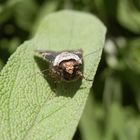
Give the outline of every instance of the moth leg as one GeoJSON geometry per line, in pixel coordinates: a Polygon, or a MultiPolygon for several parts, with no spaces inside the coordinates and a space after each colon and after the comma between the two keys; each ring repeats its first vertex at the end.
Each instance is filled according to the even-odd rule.
{"type": "Polygon", "coordinates": [[[87,81],[93,82],[93,79],[89,79],[85,77],[81,71],[77,71],[77,76],[78,74],[81,79],[85,79],[87,81]]]}

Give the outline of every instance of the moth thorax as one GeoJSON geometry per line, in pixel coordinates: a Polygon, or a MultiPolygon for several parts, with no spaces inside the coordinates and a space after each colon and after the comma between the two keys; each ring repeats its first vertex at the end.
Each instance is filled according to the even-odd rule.
{"type": "MultiPolygon", "coordinates": [[[[65,61],[75,60],[77,63],[82,64],[82,62],[78,55],[77,55],[73,53],[67,52],[63,52],[58,55],[56,57],[53,63],[53,66],[59,66],[60,64],[61,63],[65,61]]],[[[69,66],[70,64],[69,62],[69,64],[67,63],[69,66]]],[[[71,63],[72,65],[72,62],[71,63]]]]}

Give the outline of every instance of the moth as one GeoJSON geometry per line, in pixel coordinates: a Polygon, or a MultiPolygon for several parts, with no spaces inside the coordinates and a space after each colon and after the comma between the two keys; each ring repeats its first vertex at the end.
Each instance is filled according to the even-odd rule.
{"type": "Polygon", "coordinates": [[[48,51],[36,50],[36,55],[38,55],[42,57],[46,60],[49,61],[49,71],[54,79],[61,81],[71,81],[84,78],[83,77],[82,70],[83,61],[82,60],[82,50],[74,51],[64,51],[60,52],[48,51]]]}
{"type": "MultiPolygon", "coordinates": [[[[37,50],[36,49],[35,54],[40,56],[44,58],[45,60],[49,61],[49,69],[44,70],[41,72],[46,71],[50,70],[49,71],[51,76],[57,81],[65,81],[67,82],[76,80],[80,79],[84,79],[83,78],[89,81],[93,81],[93,80],[85,78],[83,74],[83,52],[82,50],[64,51],[59,52],[51,51],[41,50],[37,50]]],[[[90,53],[93,54],[94,52],[90,53]]],[[[90,55],[89,53],[88,55],[90,55]]]]}

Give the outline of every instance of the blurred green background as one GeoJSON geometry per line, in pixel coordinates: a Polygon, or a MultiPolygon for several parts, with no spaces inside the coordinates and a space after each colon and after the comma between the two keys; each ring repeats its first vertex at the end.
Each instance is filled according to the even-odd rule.
{"type": "Polygon", "coordinates": [[[0,71],[6,63],[11,54],[15,51],[17,47],[26,40],[30,39],[34,34],[37,29],[38,25],[43,17],[52,12],[61,10],[62,9],[73,9],[88,12],[97,16],[106,26],[108,31],[107,33],[105,46],[102,57],[94,82],[85,110],[78,127],[73,140],[140,140],[140,0],[0,0],[0,71]]]}

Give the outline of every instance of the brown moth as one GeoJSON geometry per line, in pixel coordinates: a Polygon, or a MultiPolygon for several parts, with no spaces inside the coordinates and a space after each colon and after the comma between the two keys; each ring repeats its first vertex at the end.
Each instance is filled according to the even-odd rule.
{"type": "Polygon", "coordinates": [[[44,51],[36,50],[36,53],[42,56],[42,57],[50,62],[50,66],[51,74],[56,80],[65,81],[71,81],[79,79],[81,79],[83,78],[82,69],[83,62],[82,59],[82,52],[81,50],[77,51],[66,51],[58,52],[48,51],[44,51]]]}
{"type": "MultiPolygon", "coordinates": [[[[38,55],[42,57],[46,60],[48,60],[50,65],[49,69],[48,69],[41,71],[42,73],[49,70],[51,73],[50,75],[57,81],[65,81],[67,82],[80,79],[84,79],[83,78],[88,81],[94,81],[91,79],[85,78],[83,74],[83,52],[82,50],[72,51],[64,51],[58,52],[52,51],[40,50],[36,50],[36,55],[38,55]]],[[[98,51],[102,49],[100,48],[96,50],[95,51],[85,55],[84,57],[86,57],[92,54],[93,54],[98,51]]]]}

